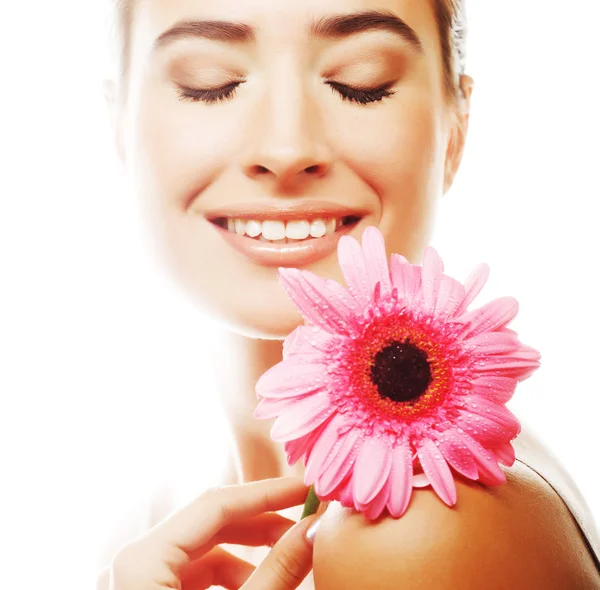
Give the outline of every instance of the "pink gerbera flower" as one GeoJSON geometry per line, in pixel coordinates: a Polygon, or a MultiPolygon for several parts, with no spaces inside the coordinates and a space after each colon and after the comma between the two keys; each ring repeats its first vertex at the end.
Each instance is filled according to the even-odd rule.
{"type": "Polygon", "coordinates": [[[516,333],[505,326],[517,315],[518,303],[513,297],[502,297],[472,311],[466,310],[488,279],[489,268],[485,263],[476,268],[464,285],[443,273],[443,262],[433,247],[426,247],[422,266],[410,264],[402,255],[392,254],[389,266],[383,236],[375,226],[364,229],[361,246],[352,236],[341,236],[338,245],[338,258],[348,289],[330,279],[320,278],[308,271],[279,267],[279,279],[309,325],[298,326],[284,341],[283,360],[261,376],[255,388],[260,400],[255,412],[255,418],[276,418],[270,435],[284,444],[290,466],[302,458],[306,468],[305,481],[321,500],[335,500],[365,513],[368,518],[377,518],[386,507],[392,516],[399,517],[407,510],[413,487],[430,485],[449,507],[457,503],[453,472],[491,487],[506,481],[499,463],[509,466],[516,460],[511,442],[520,432],[519,420],[503,405],[512,397],[517,384],[539,367],[539,352],[519,342],[516,333]]]}

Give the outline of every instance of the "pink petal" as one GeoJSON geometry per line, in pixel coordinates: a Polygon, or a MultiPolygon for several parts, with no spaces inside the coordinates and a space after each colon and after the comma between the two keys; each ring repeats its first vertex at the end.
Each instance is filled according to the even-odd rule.
{"type": "Polygon", "coordinates": [[[369,226],[363,231],[362,238],[362,249],[371,290],[373,290],[377,283],[381,282],[381,294],[383,298],[387,298],[391,292],[391,282],[388,264],[388,257],[383,236],[376,226],[369,226]]]}
{"type": "Polygon", "coordinates": [[[482,263],[474,269],[465,282],[465,294],[463,299],[454,313],[454,317],[458,317],[466,311],[469,305],[476,297],[478,295],[485,284],[489,276],[490,269],[488,265],[484,263],[482,263]]]}
{"type": "Polygon", "coordinates": [[[462,434],[461,436],[465,444],[471,452],[478,466],[479,474],[479,481],[484,484],[490,486],[500,485],[506,481],[506,476],[490,452],[475,440],[466,434],[462,434]]]}
{"type": "MultiPolygon", "coordinates": [[[[494,413],[492,411],[488,414],[483,412],[479,413],[479,408],[474,408],[469,404],[467,408],[459,410],[458,414],[453,420],[456,426],[462,429],[484,445],[492,447],[497,446],[515,438],[521,429],[519,421],[505,408],[494,413]]],[[[482,398],[477,398],[476,403],[484,408],[484,401],[493,406],[500,407],[482,398]]]]}
{"type": "MultiPolygon", "coordinates": [[[[289,354],[291,350],[298,349],[302,349],[308,341],[308,339],[304,337],[302,333],[301,328],[305,328],[308,326],[301,325],[292,331],[284,340],[282,348],[282,354],[284,361],[289,354]]],[[[311,353],[315,350],[312,346],[307,346],[307,347],[311,353]]]]}
{"type": "Polygon", "coordinates": [[[362,316],[363,312],[363,308],[359,304],[357,300],[351,295],[347,289],[334,280],[329,278],[324,278],[323,281],[329,292],[329,296],[335,305],[345,308],[344,313],[349,313],[352,320],[353,320],[358,316],[362,316]]]}
{"type": "Polygon", "coordinates": [[[317,428],[300,438],[284,442],[284,448],[287,454],[288,465],[294,465],[300,458],[304,458],[304,464],[306,467],[306,456],[309,454],[315,443],[319,438],[322,432],[329,422],[330,418],[326,420],[317,428]]]}
{"type": "Polygon", "coordinates": [[[484,332],[470,339],[466,342],[472,349],[471,355],[480,356],[486,356],[496,354],[503,354],[515,351],[519,348],[520,344],[518,338],[510,334],[499,332],[484,332]]]}
{"type": "Polygon", "coordinates": [[[464,401],[466,402],[466,408],[470,413],[477,414],[481,417],[490,419],[496,422],[509,432],[514,436],[510,436],[511,439],[515,436],[520,432],[520,424],[518,420],[507,407],[495,403],[485,398],[481,398],[474,396],[467,396],[464,401]]]}
{"type": "Polygon", "coordinates": [[[528,361],[530,365],[534,365],[539,366],[539,361],[541,357],[540,352],[534,348],[531,347],[524,344],[519,344],[519,347],[515,350],[511,351],[510,353],[506,354],[506,358],[511,360],[528,361]]]}
{"type": "Polygon", "coordinates": [[[491,332],[509,323],[518,314],[518,302],[513,297],[505,296],[494,300],[485,304],[480,308],[468,312],[459,317],[459,322],[466,324],[462,336],[464,339],[471,338],[485,331],[491,332]]]}
{"type": "Polygon", "coordinates": [[[276,419],[271,429],[271,437],[275,442],[280,442],[301,437],[320,425],[336,410],[335,405],[331,404],[329,396],[325,392],[321,392],[296,402],[293,410],[287,412],[276,419]]]}
{"type": "Polygon", "coordinates": [[[382,513],[390,496],[391,484],[390,480],[388,478],[377,496],[366,506],[360,508],[368,519],[373,520],[377,519],[382,513]]]}
{"type": "Polygon", "coordinates": [[[356,502],[360,504],[369,504],[380,491],[387,480],[390,472],[392,461],[392,454],[387,444],[379,438],[375,437],[371,437],[366,439],[358,452],[354,468],[353,483],[353,490],[356,502]]]}
{"type": "Polygon", "coordinates": [[[412,453],[407,443],[402,443],[393,450],[393,463],[390,477],[391,489],[387,506],[390,513],[393,517],[398,518],[406,511],[412,494],[412,480],[413,476],[412,453]]]}
{"type": "Polygon", "coordinates": [[[500,368],[495,370],[496,373],[501,373],[503,376],[510,377],[517,379],[518,381],[522,381],[526,379],[539,368],[540,364],[537,362],[532,361],[530,365],[518,364],[511,366],[504,365],[500,368]]]}
{"type": "Polygon", "coordinates": [[[432,246],[427,246],[424,253],[422,269],[422,305],[425,311],[431,314],[435,313],[436,304],[441,280],[441,276],[443,272],[443,263],[437,251],[432,246]]]}
{"type": "Polygon", "coordinates": [[[514,448],[510,442],[506,443],[493,448],[489,450],[495,455],[499,462],[507,466],[512,466],[516,459],[515,451],[514,448]]]}
{"type": "Polygon", "coordinates": [[[394,253],[391,254],[391,259],[395,259],[396,264],[408,264],[409,262],[407,258],[400,254],[394,253]]]}
{"type": "Polygon", "coordinates": [[[439,443],[439,447],[448,463],[459,473],[469,479],[474,480],[478,479],[478,472],[477,465],[471,453],[464,443],[456,430],[451,428],[444,432],[443,438],[439,443]]]}
{"type": "Polygon", "coordinates": [[[456,489],[454,479],[449,467],[440,450],[432,440],[426,439],[421,444],[417,451],[420,462],[424,472],[438,495],[447,505],[451,506],[456,503],[456,489]]]}
{"type": "Polygon", "coordinates": [[[278,363],[263,373],[254,387],[258,396],[273,398],[296,397],[321,390],[326,383],[327,369],[325,365],[317,364],[301,364],[292,357],[278,363]]]}
{"type": "Polygon", "coordinates": [[[518,333],[514,330],[511,329],[507,327],[502,327],[497,331],[508,334],[512,334],[514,336],[518,336],[518,333]]]}
{"type": "Polygon", "coordinates": [[[490,371],[508,376],[514,376],[516,373],[520,375],[536,370],[540,366],[539,362],[535,360],[514,358],[507,356],[497,356],[493,357],[483,358],[477,368],[479,372],[486,372],[490,371]]]}
{"type": "Polygon", "coordinates": [[[509,437],[505,429],[493,421],[477,416],[478,421],[474,421],[475,415],[461,411],[453,420],[456,427],[461,429],[482,444],[486,446],[496,446],[505,442],[509,437]]]}
{"type": "MultiPolygon", "coordinates": [[[[381,295],[381,284],[379,281],[375,286],[373,294],[373,311],[378,315],[384,316],[389,314],[391,310],[398,307],[398,291],[397,287],[392,287],[392,293],[385,298],[381,295]],[[381,313],[377,313],[378,309],[381,313]]],[[[403,305],[399,306],[403,308],[403,305]]]]}
{"type": "Polygon", "coordinates": [[[367,270],[363,252],[357,240],[351,236],[347,235],[342,235],[338,242],[338,262],[350,293],[354,296],[361,308],[369,307],[371,301],[371,289],[367,279],[367,270]]]}
{"type": "Polygon", "coordinates": [[[336,488],[346,477],[353,466],[359,446],[359,439],[363,436],[361,430],[354,429],[349,431],[339,439],[332,451],[329,458],[323,467],[323,470],[319,478],[314,484],[316,493],[320,496],[326,496],[336,488]]]}
{"type": "Polygon", "coordinates": [[[348,307],[351,298],[349,294],[342,296],[343,286],[332,287],[333,281],[328,282],[309,271],[292,268],[280,267],[278,273],[280,282],[287,292],[292,300],[300,311],[303,317],[326,331],[334,334],[341,333],[348,335],[353,334],[356,323],[356,317],[352,308],[348,307]]]}
{"type": "Polygon", "coordinates": [[[307,463],[307,468],[305,472],[305,482],[309,485],[313,484],[323,471],[323,467],[330,455],[340,437],[338,433],[338,428],[346,423],[343,414],[336,413],[326,426],[321,435],[314,445],[310,452],[307,463]]]}
{"type": "Polygon", "coordinates": [[[305,396],[300,397],[275,399],[271,398],[262,398],[258,403],[252,416],[257,419],[268,419],[275,418],[287,411],[293,410],[296,403],[300,400],[315,394],[310,393],[305,396]]]}
{"type": "MultiPolygon", "coordinates": [[[[517,346],[512,350],[508,352],[503,353],[500,357],[510,360],[528,361],[533,364],[532,361],[538,361],[541,355],[537,350],[517,342],[517,346]]],[[[499,355],[495,355],[491,360],[498,360],[499,355]]],[[[495,335],[498,332],[494,332],[495,335]]]]}
{"type": "Polygon", "coordinates": [[[520,348],[512,355],[516,357],[525,359],[525,358],[533,360],[540,360],[541,356],[540,352],[534,348],[530,346],[521,344],[520,348]]]}
{"type": "Polygon", "coordinates": [[[312,326],[300,325],[293,330],[284,340],[282,351],[284,360],[290,355],[305,355],[307,359],[311,361],[329,350],[333,344],[338,339],[330,333],[312,326]]]}
{"type": "MultiPolygon", "coordinates": [[[[312,351],[308,350],[308,346],[303,346],[302,350],[292,352],[288,351],[282,355],[283,360],[287,361],[289,360],[297,366],[302,365],[307,365],[322,364],[325,358],[323,352],[313,349],[312,351]]],[[[319,327],[319,332],[324,332],[319,327]]]]}
{"type": "Polygon", "coordinates": [[[451,277],[441,274],[438,296],[436,306],[436,314],[442,314],[448,317],[452,317],[460,303],[464,298],[465,291],[463,285],[451,277]]]}
{"type": "Polygon", "coordinates": [[[340,486],[334,492],[339,499],[339,501],[343,506],[348,507],[354,508],[354,501],[352,489],[352,473],[346,477],[344,482],[340,484],[340,486]]]}
{"type": "Polygon", "coordinates": [[[485,398],[493,402],[501,404],[507,403],[513,396],[518,382],[515,378],[494,375],[480,374],[472,382],[472,394],[485,398]]]}
{"type": "Polygon", "coordinates": [[[538,368],[540,364],[539,360],[541,356],[537,350],[525,345],[520,344],[518,348],[502,355],[497,355],[482,359],[485,363],[484,367],[489,371],[489,366],[495,364],[504,368],[524,368],[525,370],[529,368],[538,368]]]}
{"type": "Polygon", "coordinates": [[[392,255],[390,264],[392,268],[390,272],[392,280],[394,286],[398,288],[398,296],[406,301],[410,305],[415,306],[419,303],[421,295],[421,271],[419,266],[405,263],[398,260],[395,255],[392,255]]]}

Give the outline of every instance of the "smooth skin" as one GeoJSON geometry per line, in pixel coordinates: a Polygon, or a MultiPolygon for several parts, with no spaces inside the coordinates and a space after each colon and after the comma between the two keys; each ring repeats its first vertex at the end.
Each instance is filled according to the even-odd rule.
{"type": "Polygon", "coordinates": [[[339,590],[358,588],[385,590],[407,589],[415,590],[597,590],[600,586],[600,577],[572,515],[562,501],[546,482],[528,467],[518,461],[510,468],[502,467],[507,477],[506,483],[490,489],[464,478],[457,479],[458,504],[451,509],[444,505],[430,488],[416,490],[406,513],[401,519],[382,518],[374,526],[360,514],[332,502],[321,520],[314,543],[314,579],[316,589],[339,590]]]}
{"type": "Polygon", "coordinates": [[[222,486],[210,489],[156,525],[145,534],[124,545],[115,555],[110,566],[98,580],[98,587],[113,590],[202,590],[215,586],[238,590],[282,590],[295,589],[312,568],[312,544],[304,535],[317,516],[313,515],[297,523],[273,512],[304,503],[308,490],[301,478],[287,477],[249,483],[242,485],[222,486]],[[220,544],[274,547],[257,568],[223,549],[220,544]]]}
{"type": "MultiPolygon", "coordinates": [[[[245,482],[301,473],[301,465],[287,466],[282,446],[269,439],[270,422],[254,420],[256,379],[281,358],[281,340],[303,321],[278,281],[276,270],[252,263],[224,242],[204,215],[213,208],[251,203],[294,205],[315,198],[363,210],[363,219],[350,233],[358,240],[368,224],[381,230],[388,250],[418,264],[432,232],[436,202],[452,185],[462,157],[468,125],[473,79],[461,76],[462,97],[454,102],[445,91],[439,33],[431,0],[138,0],[131,32],[132,57],[126,97],[114,84],[106,85],[117,147],[132,189],[140,203],[155,250],[164,267],[204,311],[224,326],[224,346],[214,345],[217,377],[235,448],[229,471],[231,479],[245,482]],[[308,34],[311,19],[371,10],[385,11],[403,19],[421,39],[422,52],[384,30],[331,39],[312,39],[308,34]],[[236,21],[256,28],[256,40],[242,43],[186,38],[153,50],[154,39],[183,19],[236,21]],[[374,88],[390,82],[393,95],[365,105],[347,101],[329,83],[347,87],[374,88]],[[232,84],[237,87],[230,96],[213,104],[181,98],[186,89],[215,89],[232,84]]],[[[550,486],[519,463],[507,470],[508,482],[495,490],[458,480],[458,505],[451,510],[427,489],[415,490],[412,502],[402,519],[385,519],[367,527],[363,515],[342,511],[335,501],[329,506],[316,537],[313,560],[316,589],[387,588],[555,590],[600,588],[600,581],[572,516],[550,486]]],[[[145,576],[134,564],[143,558],[156,583],[178,588],[171,564],[190,563],[176,544],[194,537],[197,547],[210,547],[209,539],[226,521],[203,521],[211,505],[219,512],[223,502],[233,511],[227,488],[203,498],[198,521],[175,517],[169,526],[153,530],[116,559],[122,584],[128,571],[145,576]]],[[[282,588],[280,576],[269,573],[279,554],[278,545],[258,569],[263,590],[282,588]]],[[[344,283],[335,254],[305,267],[320,276],[344,283]]],[[[205,584],[224,557],[215,546],[198,561],[205,584]]],[[[236,490],[235,502],[267,509],[252,503],[252,482],[236,490]]],[[[306,548],[298,539],[296,563],[308,564],[306,548]]],[[[231,560],[239,583],[250,569],[231,560]]]]}

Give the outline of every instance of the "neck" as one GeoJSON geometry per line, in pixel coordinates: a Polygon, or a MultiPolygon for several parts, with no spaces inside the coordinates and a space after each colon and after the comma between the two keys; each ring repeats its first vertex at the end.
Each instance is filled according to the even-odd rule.
{"type": "Polygon", "coordinates": [[[287,463],[283,444],[272,441],[269,433],[274,420],[258,420],[252,416],[258,401],[255,391],[256,382],[263,373],[282,359],[282,340],[264,340],[248,337],[222,329],[212,351],[216,381],[225,415],[230,427],[231,438],[227,466],[224,476],[225,484],[243,483],[270,478],[304,474],[304,467],[300,461],[291,468],[287,463]]]}

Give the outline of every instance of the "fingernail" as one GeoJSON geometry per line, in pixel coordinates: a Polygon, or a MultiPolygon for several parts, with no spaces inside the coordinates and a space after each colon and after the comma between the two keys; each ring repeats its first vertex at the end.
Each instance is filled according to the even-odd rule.
{"type": "Polygon", "coordinates": [[[314,543],[314,539],[322,517],[318,517],[310,526],[306,532],[306,538],[311,544],[314,543]]]}

